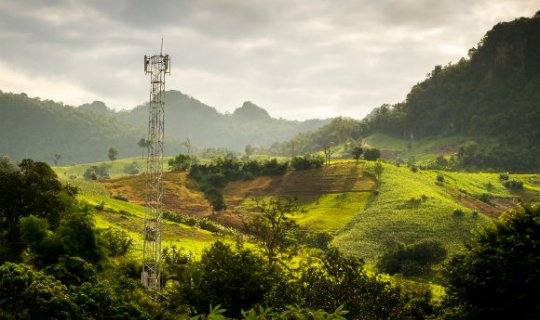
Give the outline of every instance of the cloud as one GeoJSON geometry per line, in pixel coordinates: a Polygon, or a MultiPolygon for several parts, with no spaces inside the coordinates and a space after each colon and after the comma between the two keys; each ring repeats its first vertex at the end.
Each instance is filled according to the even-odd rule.
{"type": "Polygon", "coordinates": [[[142,55],[158,53],[162,33],[165,38],[164,50],[172,56],[173,73],[168,80],[167,87],[185,92],[222,111],[231,111],[248,99],[267,109],[273,116],[300,119],[342,115],[360,118],[379,105],[402,101],[412,85],[421,80],[436,65],[459,60],[497,22],[511,20],[520,16],[532,16],[538,8],[537,0],[475,0],[448,0],[314,1],[310,0],[244,1],[207,0],[195,1],[130,1],[126,0],[60,1],[13,1],[0,1],[0,40],[4,44],[0,54],[0,70],[9,70],[0,75],[0,90],[25,91],[29,94],[77,105],[97,99],[115,108],[131,108],[147,99],[148,81],[142,71],[142,55]]]}

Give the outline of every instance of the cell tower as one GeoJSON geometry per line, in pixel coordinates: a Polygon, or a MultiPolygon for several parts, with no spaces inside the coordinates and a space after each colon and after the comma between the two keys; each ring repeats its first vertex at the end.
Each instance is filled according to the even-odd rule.
{"type": "Polygon", "coordinates": [[[163,189],[162,179],[163,173],[163,149],[164,131],[165,75],[170,73],[170,60],[168,55],[163,55],[162,51],[163,43],[163,39],[160,54],[149,57],[144,56],[144,70],[146,74],[150,74],[151,81],[147,145],[146,191],[145,206],[145,215],[143,235],[144,236],[143,251],[143,269],[141,275],[141,281],[146,288],[157,293],[160,292],[161,286],[160,272],[161,268],[162,211],[163,189]]]}

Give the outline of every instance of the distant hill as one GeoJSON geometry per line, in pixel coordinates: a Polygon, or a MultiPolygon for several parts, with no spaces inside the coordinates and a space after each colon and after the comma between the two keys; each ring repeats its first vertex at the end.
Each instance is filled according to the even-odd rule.
{"type": "MultiPolygon", "coordinates": [[[[484,36],[477,47],[469,50],[469,56],[456,63],[435,67],[425,80],[413,86],[405,101],[392,105],[384,105],[378,108],[362,121],[347,119],[336,120],[312,134],[302,134],[295,138],[299,151],[319,151],[322,145],[332,142],[338,144],[367,137],[376,133],[386,134],[403,140],[406,145],[422,139],[458,136],[465,137],[463,144],[452,146],[456,153],[457,159],[463,167],[518,171],[540,170],[540,11],[531,18],[522,18],[498,24],[484,36]]],[[[274,145],[274,150],[284,150],[286,145],[274,145]]]]}
{"type": "MultiPolygon", "coordinates": [[[[140,155],[142,150],[136,145],[139,139],[146,137],[148,113],[148,105],[141,105],[132,110],[116,112],[107,107],[103,102],[97,101],[82,105],[76,108],[52,101],[29,97],[25,94],[4,93],[0,91],[0,155],[6,155],[17,161],[27,157],[52,163],[55,154],[61,155],[60,164],[101,161],[107,159],[107,152],[110,147],[118,148],[120,157],[129,157],[140,155]]],[[[165,126],[166,140],[165,151],[166,155],[173,155],[186,150],[180,143],[188,137],[196,150],[210,147],[231,149],[243,152],[246,144],[264,146],[276,141],[286,140],[300,132],[317,129],[330,120],[292,121],[272,118],[267,111],[250,102],[246,102],[231,114],[223,114],[193,98],[176,91],[167,91],[166,96],[166,113],[165,126]]]]}
{"type": "MultiPolygon", "coordinates": [[[[37,98],[30,98],[24,93],[20,94],[4,93],[0,91],[0,155],[7,155],[17,162],[25,157],[52,163],[55,154],[61,155],[60,164],[67,164],[107,160],[109,147],[114,147],[119,150],[119,157],[126,157],[140,155],[142,150],[136,145],[139,139],[146,136],[146,130],[122,122],[102,113],[89,111],[85,108],[75,108],[48,100],[41,100],[37,98]]],[[[165,152],[171,155],[182,148],[179,141],[166,137],[167,142],[165,152]]]]}
{"type": "MultiPolygon", "coordinates": [[[[317,119],[304,121],[294,121],[272,118],[267,111],[251,102],[246,102],[231,114],[221,114],[214,108],[178,91],[167,91],[165,96],[166,106],[166,134],[182,139],[189,138],[193,145],[200,148],[215,147],[222,147],[242,151],[247,144],[263,146],[268,145],[274,142],[288,139],[301,132],[315,130],[319,128],[330,121],[317,119]]],[[[147,127],[147,104],[139,106],[132,110],[113,113],[109,109],[105,109],[97,102],[90,105],[80,106],[83,108],[105,113],[113,116],[117,119],[139,126],[147,127]]]]}

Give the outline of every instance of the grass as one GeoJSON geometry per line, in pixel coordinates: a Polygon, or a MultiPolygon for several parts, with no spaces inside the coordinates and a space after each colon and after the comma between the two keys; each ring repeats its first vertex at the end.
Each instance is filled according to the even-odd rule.
{"type": "Polygon", "coordinates": [[[431,138],[417,139],[412,141],[393,137],[388,135],[378,133],[366,137],[363,141],[367,147],[376,148],[387,152],[386,158],[399,158],[406,162],[413,160],[412,162],[423,163],[431,161],[435,159],[441,154],[451,154],[457,152],[457,147],[470,139],[462,136],[456,136],[440,138],[431,138]]]}
{"type": "Polygon", "coordinates": [[[462,247],[463,242],[469,239],[471,229],[489,220],[482,213],[475,216],[471,214],[471,210],[465,207],[452,197],[445,187],[436,183],[434,172],[413,172],[407,168],[383,163],[383,172],[379,189],[379,194],[375,196],[368,202],[366,210],[356,215],[347,226],[336,235],[333,244],[347,253],[364,258],[367,262],[372,263],[384,252],[388,244],[394,241],[411,243],[428,238],[433,238],[441,241],[451,255],[457,253],[462,247]],[[452,214],[457,209],[463,211],[465,215],[457,217],[452,214]]]}
{"type": "Polygon", "coordinates": [[[302,227],[313,231],[324,232],[328,232],[332,233],[337,231],[344,227],[356,214],[364,209],[372,192],[347,192],[345,193],[340,193],[324,194],[314,200],[305,201],[307,200],[300,201],[299,209],[299,213],[291,217],[302,227]]]}
{"type": "MultiPolygon", "coordinates": [[[[106,165],[111,167],[108,169],[109,175],[112,179],[122,177],[135,175],[127,173],[126,168],[134,162],[137,164],[140,172],[144,172],[146,167],[146,159],[139,157],[119,159],[113,161],[95,162],[93,163],[77,164],[70,166],[51,167],[61,179],[67,179],[71,180],[80,179],[84,179],[84,172],[89,168],[93,166],[97,166],[106,165]]],[[[164,158],[164,170],[168,172],[168,167],[167,163],[170,158],[164,158]]]]}

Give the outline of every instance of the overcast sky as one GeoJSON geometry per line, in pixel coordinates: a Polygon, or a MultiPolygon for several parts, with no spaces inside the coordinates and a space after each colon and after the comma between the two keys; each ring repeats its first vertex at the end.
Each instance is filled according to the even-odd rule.
{"type": "Polygon", "coordinates": [[[181,1],[177,0],[159,1],[97,0],[88,1],[0,0],[0,91],[19,92],[76,105],[99,100],[116,109],[129,109],[147,101],[150,81],[143,71],[143,56],[158,53],[162,33],[164,37],[164,51],[172,57],[172,74],[167,80],[167,88],[181,91],[223,112],[232,111],[248,100],[268,110],[272,116],[293,119],[333,117],[340,115],[361,118],[374,108],[383,104],[403,101],[408,91],[437,65],[460,60],[497,21],[509,21],[521,16],[532,17],[540,8],[540,0],[343,0],[181,1]]]}

